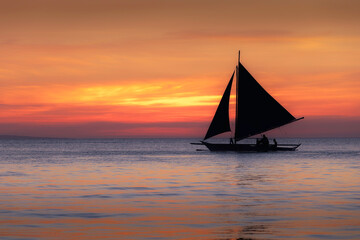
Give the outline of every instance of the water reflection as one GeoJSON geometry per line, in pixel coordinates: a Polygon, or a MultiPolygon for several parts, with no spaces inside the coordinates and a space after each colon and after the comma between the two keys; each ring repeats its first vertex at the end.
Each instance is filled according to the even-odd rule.
{"type": "MultiPolygon", "coordinates": [[[[220,155],[194,151],[186,154],[156,153],[144,153],[136,159],[136,154],[125,155],[114,152],[119,145],[105,146],[111,154],[99,155],[86,160],[80,152],[86,152],[89,147],[86,142],[82,144],[77,141],[78,153],[74,147],[74,154],[67,153],[68,157],[62,156],[63,148],[53,143],[48,162],[43,155],[35,162],[32,155],[19,162],[10,162],[6,152],[0,158],[5,158],[0,163],[0,237],[7,239],[222,239],[330,239],[360,239],[360,211],[359,162],[353,158],[329,159],[318,156],[316,160],[306,157],[309,153],[279,154],[259,155],[251,154],[230,154],[220,155]]],[[[91,142],[91,148],[105,149],[104,145],[97,145],[91,142]]],[[[15,154],[15,149],[11,154],[18,158],[15,154]]]]}

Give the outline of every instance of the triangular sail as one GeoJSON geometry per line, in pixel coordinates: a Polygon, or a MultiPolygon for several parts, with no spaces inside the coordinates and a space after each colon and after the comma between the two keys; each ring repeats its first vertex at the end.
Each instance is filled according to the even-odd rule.
{"type": "Polygon", "coordinates": [[[284,125],[296,120],[293,116],[270,95],[269,95],[244,67],[240,62],[237,71],[237,98],[236,109],[235,136],[235,140],[239,140],[264,132],[284,125]]]}
{"type": "Polygon", "coordinates": [[[231,78],[222,97],[212,121],[204,139],[205,140],[216,135],[226,132],[231,131],[230,127],[229,114],[229,104],[231,89],[232,84],[234,75],[234,73],[233,73],[231,78]]]}

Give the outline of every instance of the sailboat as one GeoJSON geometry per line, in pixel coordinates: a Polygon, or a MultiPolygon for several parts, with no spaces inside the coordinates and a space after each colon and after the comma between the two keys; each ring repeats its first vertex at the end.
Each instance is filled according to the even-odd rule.
{"type": "Polygon", "coordinates": [[[208,130],[203,140],[198,143],[191,143],[198,145],[205,145],[211,151],[242,151],[246,152],[251,151],[261,152],[266,151],[293,151],[302,144],[277,144],[276,139],[272,145],[264,134],[262,139],[256,139],[256,143],[251,144],[247,143],[238,143],[242,140],[282,126],[303,119],[303,117],[297,119],[292,115],[271,96],[253,77],[240,62],[240,50],[239,53],[237,66],[231,77],[219,104],[208,130]],[[206,140],[222,133],[231,131],[229,113],[229,106],[230,96],[234,75],[236,75],[236,106],[235,127],[234,136],[230,138],[230,143],[209,143],[206,140]]]}

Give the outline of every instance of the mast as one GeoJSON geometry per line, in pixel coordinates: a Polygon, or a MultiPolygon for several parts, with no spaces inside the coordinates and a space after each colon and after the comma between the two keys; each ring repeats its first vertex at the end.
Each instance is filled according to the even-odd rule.
{"type": "Polygon", "coordinates": [[[236,134],[238,127],[238,121],[239,105],[238,100],[239,102],[239,83],[240,73],[239,69],[240,65],[240,49],[238,52],[238,63],[236,67],[236,107],[235,124],[235,128],[234,139],[236,144],[236,134]]]}

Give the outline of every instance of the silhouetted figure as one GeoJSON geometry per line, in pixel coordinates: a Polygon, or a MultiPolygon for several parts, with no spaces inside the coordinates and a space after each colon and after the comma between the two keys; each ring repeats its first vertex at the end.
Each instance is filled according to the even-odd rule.
{"type": "Polygon", "coordinates": [[[230,144],[234,144],[233,138],[230,138],[230,144]]]}
{"type": "Polygon", "coordinates": [[[267,137],[266,138],[265,134],[262,135],[262,140],[261,140],[264,146],[267,147],[269,146],[269,141],[267,137]]]}
{"type": "Polygon", "coordinates": [[[257,139],[256,144],[257,148],[262,151],[268,151],[269,147],[269,142],[268,138],[264,135],[263,134],[261,139],[257,139]]]}
{"type": "Polygon", "coordinates": [[[276,148],[277,146],[277,142],[275,138],[273,139],[274,143],[274,147],[276,148]]]}

